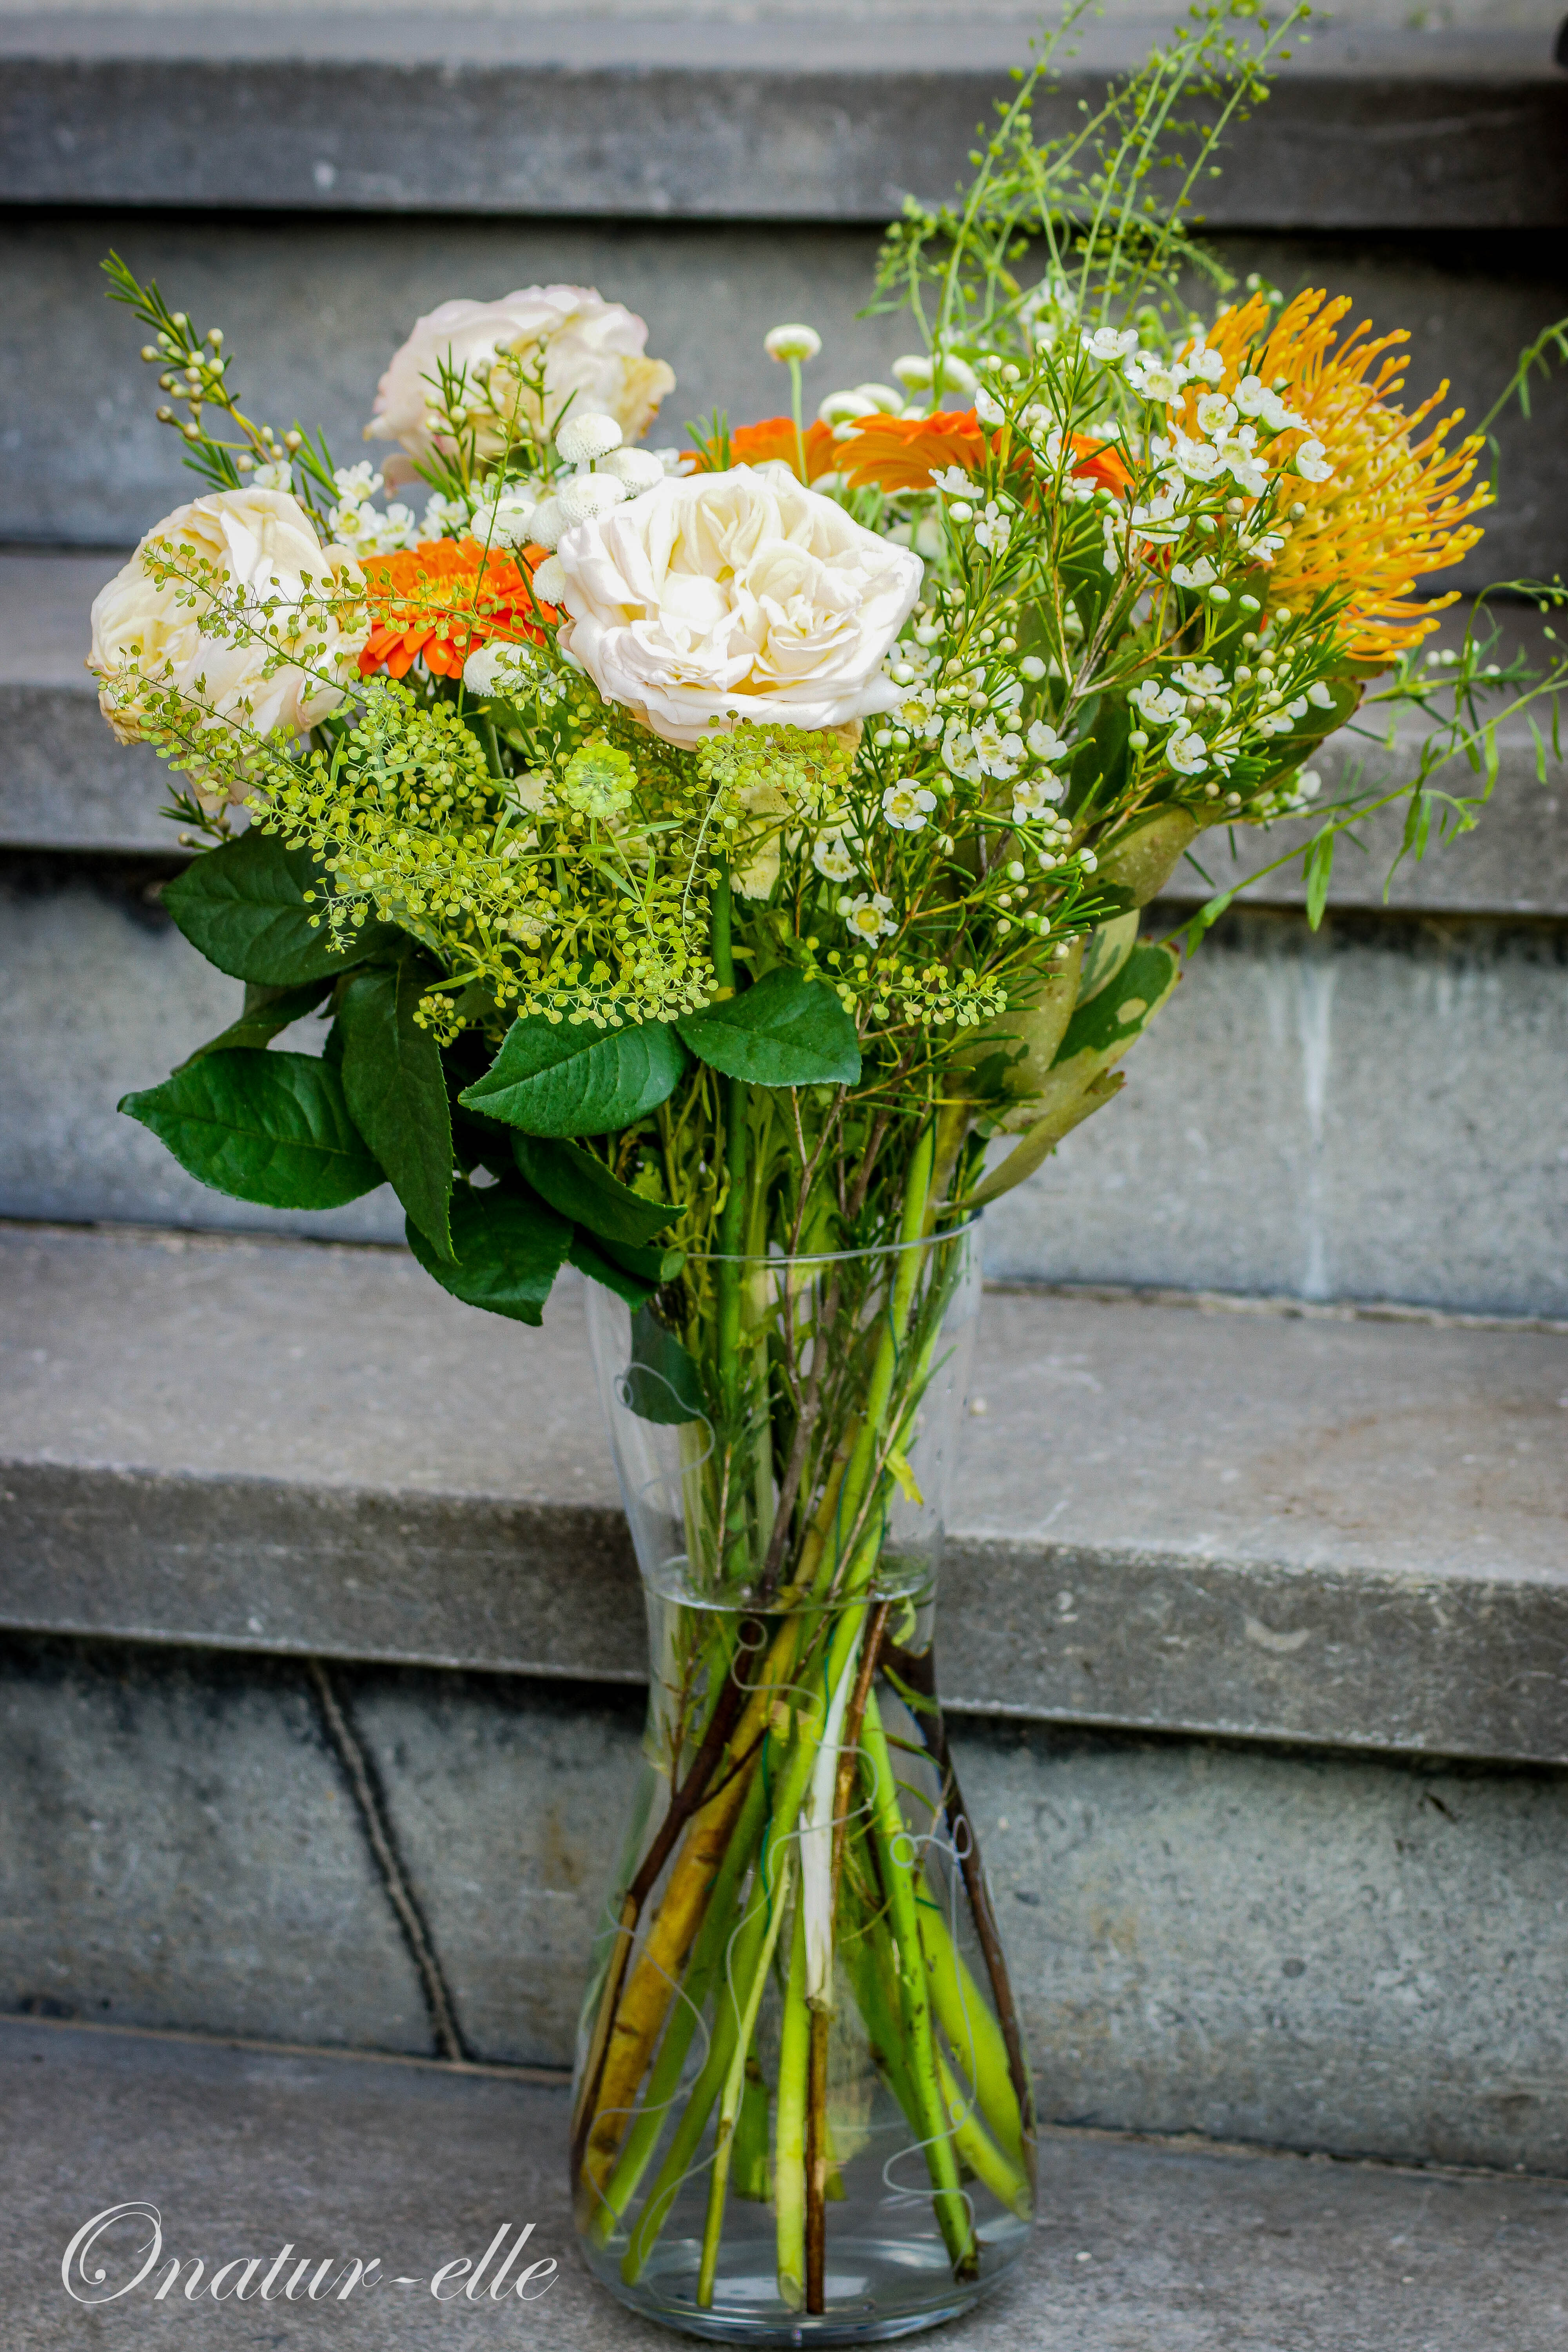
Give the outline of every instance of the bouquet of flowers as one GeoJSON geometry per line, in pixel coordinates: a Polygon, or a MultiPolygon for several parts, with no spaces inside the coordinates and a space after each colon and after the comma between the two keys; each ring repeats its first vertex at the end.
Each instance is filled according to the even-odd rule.
{"type": "MultiPolygon", "coordinates": [[[[646,1768],[584,2007],[571,2161],[588,2259],[625,2299],[704,2333],[886,2332],[963,2308],[1016,2253],[1033,2199],[1031,2086],[1000,1942],[935,1696],[931,1615],[944,1480],[976,1303],[975,1216],[1116,1095],[1125,1057],[1180,980],[1178,943],[1141,936],[1142,913],[1207,829],[1272,826],[1314,809],[1314,747],[1369,703],[1415,702],[1432,718],[1405,834],[1472,822],[1496,763],[1478,696],[1539,689],[1493,663],[1484,609],[1447,670],[1415,664],[1436,607],[1415,592],[1479,539],[1480,437],[1401,399],[1401,335],[1349,324],[1347,300],[1251,285],[1239,299],[1181,226],[1183,206],[1235,109],[1259,99],[1279,39],[1244,7],[1204,17],[1063,142],[1036,143],[1026,76],[957,207],[910,211],[889,233],[876,299],[910,308],[921,348],[805,415],[812,329],[781,325],[767,341],[793,383],[790,413],[734,430],[716,413],[679,453],[640,445],[674,379],[624,308],[567,285],[441,306],[392,361],[367,430],[395,445],[381,474],[247,415],[226,348],[110,257],[111,292],[139,316],[203,493],[156,527],[94,605],[92,663],[115,733],[155,744],[181,780],[171,812],[208,846],[164,892],[174,922],[246,994],[238,1019],[128,1109],[205,1182],[271,1207],[325,1210],[390,1182],[419,1263],[458,1300],[534,1324],[563,1265],[589,1277],[591,1335],[648,1595],[654,1663],[646,1768]],[[1146,194],[1185,96],[1214,87],[1217,102],[1167,206],[1146,194]],[[1456,751],[1484,776],[1468,801],[1430,782],[1456,751]],[[320,1051],[273,1050],[272,1040],[311,1017],[328,1024],[320,1051]]],[[[1315,920],[1336,836],[1376,802],[1352,791],[1304,845],[1315,920]]]]}

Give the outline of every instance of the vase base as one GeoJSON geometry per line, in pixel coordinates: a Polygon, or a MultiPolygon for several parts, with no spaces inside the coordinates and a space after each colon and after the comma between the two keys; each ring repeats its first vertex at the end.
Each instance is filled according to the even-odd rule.
{"type": "Polygon", "coordinates": [[[696,2254],[666,2275],[647,2274],[636,2286],[628,2286],[615,2268],[590,2263],[597,2278],[625,2306],[672,2330],[704,2340],[763,2347],[832,2346],[890,2341],[941,2326],[968,2311],[1000,2284],[1022,2247],[990,2248],[979,2279],[961,2284],[953,2281],[945,2263],[924,2263],[908,2241],[851,2241],[831,2249],[826,2286],[826,2310],[819,2315],[789,2311],[780,2303],[773,2273],[759,2265],[754,2275],[721,2278],[710,2307],[700,2308],[695,2301],[696,2254]]]}

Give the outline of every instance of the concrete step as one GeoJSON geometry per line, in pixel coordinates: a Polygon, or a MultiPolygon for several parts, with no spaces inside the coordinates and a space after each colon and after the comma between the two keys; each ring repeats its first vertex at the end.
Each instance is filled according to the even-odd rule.
{"type": "MultiPolygon", "coordinates": [[[[1456,1756],[1568,1763],[1568,1712],[1557,1649],[1568,1633],[1564,1428],[1568,1328],[1295,1310],[1218,1299],[1149,1300],[1018,1292],[988,1297],[973,1385],[987,1409],[968,1421],[951,1520],[944,1690],[959,1711],[1456,1756]]],[[[640,1683],[644,1643],[616,1494],[595,1402],[574,1280],[564,1280],[538,1332],[460,1308],[400,1251],[136,1233],[0,1228],[5,1542],[0,1622],[19,1629],[640,1683]]]]}
{"type": "MultiPolygon", "coordinates": [[[[18,2246],[0,2294],[5,2335],[31,2352],[68,2352],[95,2323],[62,2292],[59,2260],[76,2231],[120,2194],[154,2198],[164,2238],[157,2269],[260,2255],[264,2273],[285,2242],[330,2269],[334,2290],[352,2259],[379,2258],[384,2282],[333,2305],[331,2335],[345,2352],[380,2352],[393,2326],[400,2352],[447,2345],[455,2320],[489,2343],[549,2343],[554,2352],[656,2352],[673,2339],[614,2305],[577,2263],[564,2191],[564,2094],[490,2076],[300,2052],[289,2055],[64,2028],[0,2028],[8,2135],[1,2161],[18,2246]],[[541,2299],[526,2311],[508,2301],[436,2307],[430,2283],[441,2264],[478,2260],[504,2222],[509,2246],[525,2221],[534,2224],[526,2255],[559,2266],[529,2283],[541,2299]]],[[[1050,2131],[1042,2144],[1040,2221],[1018,2276],[941,2338],[963,2352],[1140,2352],[1152,2342],[1189,2352],[1557,2352],[1568,2314],[1563,2187],[1529,2178],[1421,2174],[1050,2131]]],[[[321,2340],[322,2313],[273,2293],[266,2312],[228,2310],[214,2338],[303,2352],[321,2340]]],[[[151,2304],[151,2284],[113,2307],[114,2339],[132,2352],[170,2340],[181,2303],[151,2304]]],[[[135,2276],[137,2237],[105,2242],[106,2288],[135,2276]]],[[[461,2269],[441,2281],[441,2294],[463,2294],[461,2269]]]]}
{"type": "MultiPolygon", "coordinates": [[[[180,204],[202,207],[880,221],[898,210],[905,188],[939,201],[964,176],[977,117],[987,121],[1034,29],[1019,14],[809,11],[759,17],[709,16],[698,42],[681,12],[610,16],[379,11],[373,53],[358,12],[66,12],[0,21],[7,99],[0,122],[0,194],[10,203],[180,204]]],[[[1551,58],[1552,27],[1528,17],[1521,24],[1426,34],[1338,26],[1291,58],[1266,115],[1240,128],[1226,177],[1205,201],[1211,219],[1248,227],[1560,226],[1568,219],[1568,92],[1551,58]]],[[[1036,109],[1041,131],[1072,124],[1078,101],[1169,30],[1165,16],[1152,11],[1089,31],[1059,93],[1036,109]]]]}
{"type": "MultiPolygon", "coordinates": [[[[1234,1304],[1005,1295],[989,1297],[946,1563],[941,1668],[1050,2119],[1372,2155],[1568,2170],[1568,1958],[1560,1856],[1568,1829],[1562,1420],[1568,1332],[1235,1308],[1234,1304]]],[[[482,2061],[565,2063],[595,1918],[638,1760],[643,1650],[637,1594],[569,1294],[532,1334],[463,1314],[395,1252],[174,1236],[13,1232],[5,1236],[0,1545],[0,2010],[416,2052],[455,2045],[482,2061]],[[417,1950],[399,1925],[413,1906],[428,1930],[417,1950]]]]}

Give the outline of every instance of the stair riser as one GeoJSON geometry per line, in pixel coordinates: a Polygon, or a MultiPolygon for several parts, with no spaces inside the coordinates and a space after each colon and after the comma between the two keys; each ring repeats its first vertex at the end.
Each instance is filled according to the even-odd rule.
{"type": "MultiPolygon", "coordinates": [[[[1119,1740],[969,1722],[954,1742],[966,1795],[983,1834],[1048,2118],[1394,2157],[1568,2172],[1568,1961],[1559,1856],[1568,1830],[1568,1774],[1405,1766],[1200,1743],[1119,1740]]],[[[10,1801],[0,1818],[0,2008],[274,2039],[413,2052],[431,2047],[425,2003],[304,1666],[100,1645],[16,1642],[0,1670],[0,1738],[10,1801]]],[[[337,1669],[337,1690],[381,1789],[385,1817],[472,2055],[566,2065],[595,1914],[635,1772],[641,1707],[632,1700],[489,1677],[337,1669]]]]}
{"type": "MultiPolygon", "coordinates": [[[[111,246],[198,319],[224,326],[249,412],[284,429],[294,418],[322,426],[341,464],[367,454],[360,436],[380,373],[416,317],[456,294],[492,296],[531,281],[593,283],[647,319],[650,351],[671,361],[679,380],[651,439],[684,446],[684,423],[720,404],[738,425],[787,405],[787,382],[761,349],[763,333],[780,319],[808,317],[825,336],[825,353],[808,373],[808,400],[885,372],[914,331],[902,318],[855,319],[869,292],[878,238],[872,230],[796,226],[358,218],[174,218],[124,212],[58,215],[12,214],[0,231],[0,306],[14,326],[2,377],[7,428],[0,489],[0,541],[127,546],[194,488],[174,437],[153,421],[157,396],[129,315],[103,300],[98,262],[111,246]]],[[[1410,392],[1423,397],[1446,376],[1472,417],[1485,413],[1509,379],[1520,349],[1566,308],[1560,232],[1428,236],[1226,238],[1222,249],[1239,276],[1258,268],[1289,292],[1307,285],[1351,293],[1380,326],[1410,331],[1410,392]]],[[[1457,575],[1466,584],[1557,571],[1568,529],[1568,379],[1536,387],[1533,421],[1500,419],[1504,501],[1483,547],[1457,575]]]]}
{"type": "MultiPolygon", "coordinates": [[[[1343,916],[1313,937],[1297,917],[1250,911],[1231,918],[1197,958],[1173,1003],[1130,1061],[1128,1093],[987,1217],[987,1267],[994,1278],[1122,1281],[1324,1297],[1401,1298],[1468,1311],[1568,1314],[1568,1236],[1562,1170],[1568,1161],[1568,1105],[1560,1078],[1568,1053],[1568,932],[1549,925],[1343,916]]],[[[159,868],[21,859],[11,865],[0,939],[0,982],[8,1015],[0,1052],[7,1118],[0,1142],[0,1214],[72,1220],[110,1218],[400,1239],[403,1220],[385,1192],[321,1218],[279,1216],[215,1194],[185,1177],[152,1137],[113,1110],[121,1092],[150,1084],[237,1013],[239,991],[195,957],[145,893],[159,868]]],[[[286,1043],[308,1047],[321,1031],[308,1022],[286,1043]]]]}

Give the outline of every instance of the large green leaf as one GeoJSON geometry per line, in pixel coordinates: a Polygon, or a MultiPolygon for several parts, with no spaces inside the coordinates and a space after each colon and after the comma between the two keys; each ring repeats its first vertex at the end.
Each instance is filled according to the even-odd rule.
{"type": "Polygon", "coordinates": [[[237,1020],[191,1055],[182,1067],[212,1053],[237,1047],[265,1048],[271,1039],[318,1006],[331,991],[332,979],[326,978],[283,989],[247,983],[243,1012],[237,1020]]]}
{"type": "Polygon", "coordinates": [[[808,980],[793,969],[780,967],[735,996],[678,1022],[680,1038],[698,1058],[731,1077],[769,1087],[857,1084],[860,1075],[860,1055],[854,1022],[828,983],[808,980]]]}
{"type": "Polygon", "coordinates": [[[513,1134],[518,1166],[536,1192],[559,1212],[603,1240],[636,1247],[648,1243],[681,1212],[670,1203],[647,1199],[616,1180],[600,1161],[573,1142],[513,1134]]]}
{"type": "Polygon", "coordinates": [[[514,1181],[479,1191],[466,1184],[455,1188],[450,1206],[450,1230],[456,1262],[441,1259],[411,1217],[406,1227],[408,1244],[421,1265],[449,1293],[466,1304],[537,1327],[542,1320],[542,1308],[572,1242],[572,1226],[514,1181]]]}
{"type": "Polygon", "coordinates": [[[163,890],[162,902],[185,937],[217,968],[242,980],[269,986],[290,987],[339,973],[359,962],[395,949],[401,936],[395,927],[367,922],[341,950],[332,945],[323,914],[330,884],[306,850],[286,850],[277,835],[252,829],[196,859],[163,890]],[[317,892],[316,903],[307,906],[306,890],[317,892]]]}
{"type": "Polygon", "coordinates": [[[668,1024],[649,1023],[610,1032],[533,1015],[513,1023],[491,1067],[459,1097],[460,1102],[534,1136],[566,1138],[617,1131],[665,1100],[675,1087],[686,1065],[680,1043],[668,1024]]]}
{"type": "Polygon", "coordinates": [[[1091,1056],[1097,1070],[1110,1066],[1129,1049],[1175,985],[1180,971],[1175,956],[1167,948],[1145,942],[1136,946],[1113,978],[1074,1013],[1058,1049],[1053,1071],[1059,1072],[1091,1056]]]}
{"type": "Polygon", "coordinates": [[[213,1188],[238,1199],[279,1208],[319,1210],[338,1206],[376,1187],[383,1173],[353,1124],[340,1079],[331,1068],[312,1056],[253,1049],[225,1049],[189,1063],[157,1087],[125,1097],[118,1107],[155,1133],[186,1171],[213,1188]]]}
{"type": "Polygon", "coordinates": [[[679,1425],[706,1417],[706,1405],[699,1367],[679,1339],[657,1319],[650,1307],[644,1306],[632,1319],[632,1353],[625,1394],[631,1411],[641,1418],[663,1425],[679,1425]]]}
{"type": "Polygon", "coordinates": [[[342,1077],[350,1111],[408,1213],[440,1257],[452,1256],[448,1208],[453,1183],[453,1151],[450,1113],[440,1049],[433,1034],[414,1018],[425,989],[437,973],[416,952],[393,966],[379,966],[355,973],[344,989],[337,1023],[343,1039],[342,1077]]]}
{"type": "Polygon", "coordinates": [[[575,1229],[567,1261],[583,1274],[614,1292],[635,1309],[644,1307],[655,1296],[658,1282],[641,1279],[618,1265],[595,1244],[592,1239],[581,1230],[575,1229]]]}

